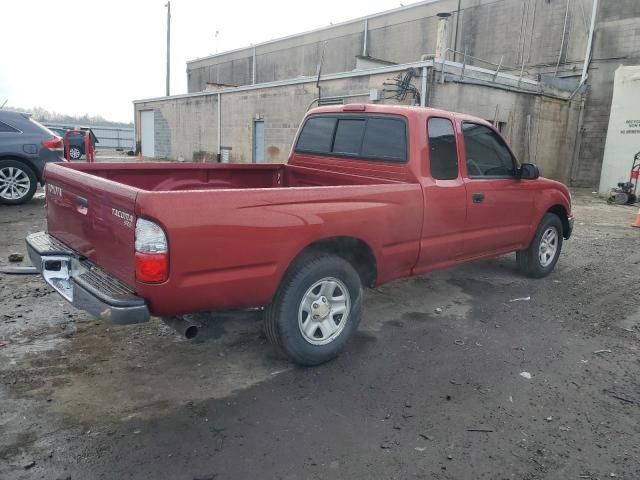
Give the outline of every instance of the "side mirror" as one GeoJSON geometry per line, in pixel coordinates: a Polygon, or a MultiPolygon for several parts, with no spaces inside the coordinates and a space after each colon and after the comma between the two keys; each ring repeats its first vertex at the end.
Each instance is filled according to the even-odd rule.
{"type": "Polygon", "coordinates": [[[533,180],[538,179],[540,175],[538,167],[535,164],[525,163],[520,166],[519,172],[519,178],[525,180],[533,180]]]}

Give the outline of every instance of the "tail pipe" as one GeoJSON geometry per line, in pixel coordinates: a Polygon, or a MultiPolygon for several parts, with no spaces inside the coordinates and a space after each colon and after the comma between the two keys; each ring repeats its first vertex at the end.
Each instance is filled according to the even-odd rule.
{"type": "Polygon", "coordinates": [[[172,317],[164,317],[163,320],[165,323],[187,339],[191,339],[195,338],[198,334],[199,326],[195,323],[183,317],[179,316],[172,317]]]}

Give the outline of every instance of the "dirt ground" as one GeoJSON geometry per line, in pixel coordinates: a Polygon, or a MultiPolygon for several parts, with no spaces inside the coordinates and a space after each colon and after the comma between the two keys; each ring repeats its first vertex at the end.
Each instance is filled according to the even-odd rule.
{"type": "MultiPolygon", "coordinates": [[[[573,239],[567,242],[556,271],[546,279],[532,280],[517,274],[513,255],[389,284],[365,293],[365,313],[359,332],[339,359],[317,368],[301,369],[278,357],[265,341],[258,313],[200,315],[204,332],[194,341],[184,341],[157,319],[139,326],[117,327],[97,322],[69,306],[36,276],[0,276],[0,478],[5,479],[374,479],[640,479],[640,363],[640,229],[629,228],[638,208],[611,206],[585,192],[576,192],[576,226],[573,239]]],[[[45,227],[42,196],[22,207],[0,207],[0,263],[7,264],[8,253],[25,251],[23,237],[45,227]]]]}

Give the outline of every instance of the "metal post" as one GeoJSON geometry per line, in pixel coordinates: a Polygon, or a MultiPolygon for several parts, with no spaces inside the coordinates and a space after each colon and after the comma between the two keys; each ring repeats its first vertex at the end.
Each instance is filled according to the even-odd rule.
{"type": "Polygon", "coordinates": [[[581,79],[581,84],[585,82],[587,75],[590,61],[593,39],[598,4],[598,0],[593,0],[592,14],[588,40],[583,68],[581,79]]]}
{"type": "Polygon", "coordinates": [[[170,96],[170,23],[171,25],[170,18],[171,20],[170,0],[165,5],[167,8],[167,36],[166,59],[166,96],[170,96]]]}
{"type": "Polygon", "coordinates": [[[218,99],[217,106],[217,140],[218,154],[221,155],[221,95],[219,92],[217,95],[217,101],[218,99]]]}

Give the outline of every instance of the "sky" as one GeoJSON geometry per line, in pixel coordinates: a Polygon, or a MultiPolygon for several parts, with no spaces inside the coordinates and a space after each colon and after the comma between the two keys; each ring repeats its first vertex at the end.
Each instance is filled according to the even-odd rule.
{"type": "MultiPolygon", "coordinates": [[[[41,107],[58,113],[99,115],[110,121],[133,122],[133,100],[165,95],[166,41],[166,0],[22,0],[18,2],[5,0],[1,6],[0,51],[0,106],[7,100],[7,107],[41,107]]],[[[171,0],[171,94],[186,93],[186,61],[224,51],[242,47],[398,7],[399,0],[323,0],[319,2],[305,0],[233,1],[171,0]]],[[[416,2],[404,1],[405,5],[416,2]]]]}

